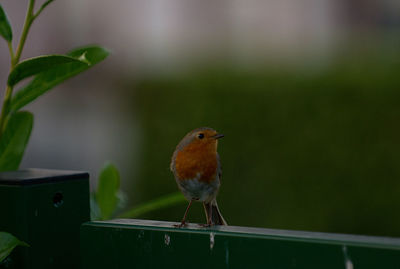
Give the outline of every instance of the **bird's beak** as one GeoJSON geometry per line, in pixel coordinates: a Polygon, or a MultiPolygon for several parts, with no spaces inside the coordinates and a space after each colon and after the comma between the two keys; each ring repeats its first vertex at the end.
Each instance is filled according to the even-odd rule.
{"type": "Polygon", "coordinates": [[[224,137],[224,135],[222,134],[217,134],[211,137],[215,138],[213,139],[218,139],[224,137]]]}

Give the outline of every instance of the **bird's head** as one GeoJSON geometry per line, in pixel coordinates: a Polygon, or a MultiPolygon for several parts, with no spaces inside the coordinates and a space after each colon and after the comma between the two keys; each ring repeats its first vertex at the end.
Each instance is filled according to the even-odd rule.
{"type": "Polygon", "coordinates": [[[202,147],[215,146],[216,149],[218,143],[218,139],[219,139],[225,136],[224,135],[219,133],[213,129],[208,127],[202,127],[193,130],[186,135],[179,144],[177,148],[182,149],[187,146],[196,147],[202,147]]]}

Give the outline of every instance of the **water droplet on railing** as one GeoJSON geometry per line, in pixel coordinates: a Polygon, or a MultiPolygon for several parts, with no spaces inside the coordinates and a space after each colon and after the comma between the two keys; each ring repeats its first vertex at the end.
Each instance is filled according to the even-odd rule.
{"type": "Polygon", "coordinates": [[[345,269],[353,269],[354,267],[352,262],[348,254],[347,247],[344,245],[342,249],[343,250],[344,258],[345,265],[345,269]]]}
{"type": "Polygon", "coordinates": [[[353,269],[353,267],[354,269],[353,264],[351,260],[346,260],[345,264],[345,268],[348,269],[353,269]]]}
{"type": "Polygon", "coordinates": [[[165,234],[164,237],[164,241],[167,246],[171,245],[170,244],[170,240],[171,240],[169,235],[167,234],[165,234]]]}
{"type": "Polygon", "coordinates": [[[214,246],[215,241],[214,240],[215,235],[212,231],[210,234],[210,250],[212,250],[214,246]]]}
{"type": "Polygon", "coordinates": [[[142,230],[140,230],[138,234],[138,239],[142,239],[144,236],[144,231],[142,230]]]}

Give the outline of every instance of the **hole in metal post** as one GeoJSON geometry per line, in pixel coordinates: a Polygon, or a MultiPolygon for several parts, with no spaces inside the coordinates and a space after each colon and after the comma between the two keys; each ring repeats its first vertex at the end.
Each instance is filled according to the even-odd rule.
{"type": "Polygon", "coordinates": [[[57,194],[56,192],[53,198],[53,203],[55,207],[59,207],[63,204],[64,200],[63,202],[63,196],[61,192],[57,192],[57,194]]]}

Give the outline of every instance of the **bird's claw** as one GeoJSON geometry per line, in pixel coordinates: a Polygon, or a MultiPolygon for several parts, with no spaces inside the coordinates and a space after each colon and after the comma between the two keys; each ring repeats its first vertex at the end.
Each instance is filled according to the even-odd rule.
{"type": "Polygon", "coordinates": [[[182,228],[187,226],[187,222],[182,222],[179,224],[174,224],[173,226],[177,228],[182,228]]]}

